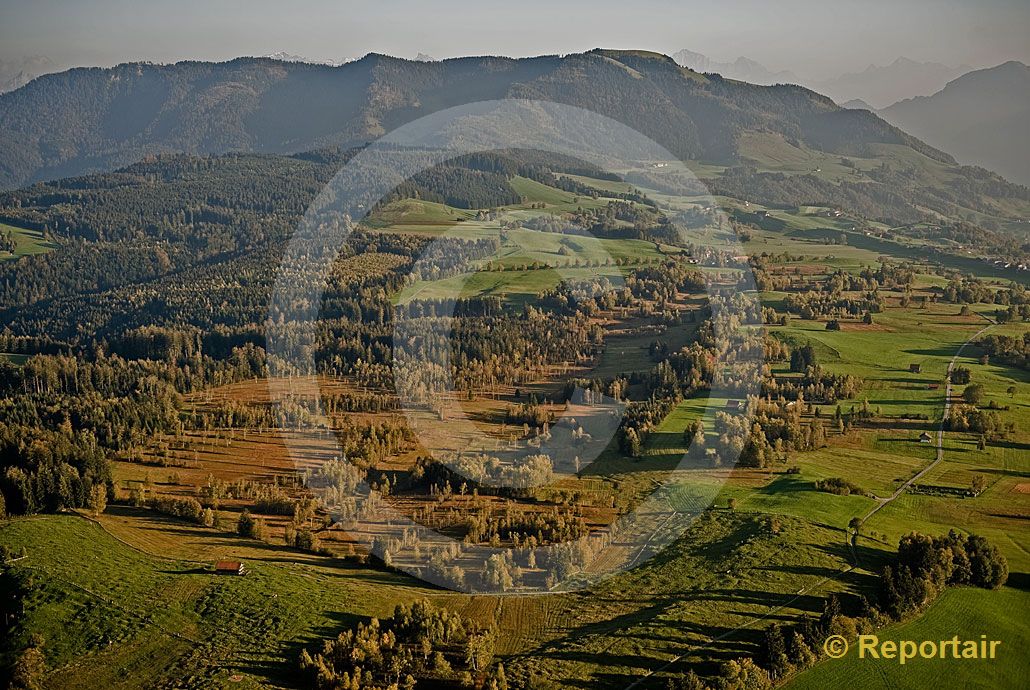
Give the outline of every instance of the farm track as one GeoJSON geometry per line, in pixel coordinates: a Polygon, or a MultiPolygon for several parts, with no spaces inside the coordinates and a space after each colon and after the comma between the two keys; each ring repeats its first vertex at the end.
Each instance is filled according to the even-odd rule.
{"type": "MultiPolygon", "coordinates": [[[[951,405],[952,387],[950,377],[953,368],[967,346],[997,324],[992,321],[961,344],[950,361],[947,370],[948,375],[945,393],[945,403],[940,424],[937,431],[936,456],[934,460],[898,488],[890,497],[879,499],[879,503],[861,519],[863,523],[884,507],[899,497],[913,484],[934,469],[944,458],[943,442],[945,425],[951,405]]],[[[712,639],[707,643],[691,650],[695,652],[708,649],[717,643],[730,637],[742,630],[768,619],[806,594],[832,580],[837,580],[858,567],[857,554],[854,549],[854,541],[848,540],[852,551],[853,564],[842,569],[835,575],[828,576],[809,586],[798,591],[796,595],[786,602],[770,610],[766,614],[752,619],[712,639]]],[[[625,690],[633,690],[655,675],[673,667],[686,657],[685,653],[677,656],[655,669],[650,670],[625,687],[625,690]]]]}
{"type": "Polygon", "coordinates": [[[862,519],[863,524],[880,510],[900,496],[916,482],[938,466],[944,458],[944,452],[943,443],[945,426],[951,406],[952,392],[951,373],[963,351],[968,345],[987,331],[998,324],[992,322],[978,331],[960,346],[948,364],[945,394],[945,402],[941,420],[937,430],[936,439],[936,455],[933,461],[897,488],[891,496],[884,498],[878,498],[878,504],[871,509],[862,519]]]}

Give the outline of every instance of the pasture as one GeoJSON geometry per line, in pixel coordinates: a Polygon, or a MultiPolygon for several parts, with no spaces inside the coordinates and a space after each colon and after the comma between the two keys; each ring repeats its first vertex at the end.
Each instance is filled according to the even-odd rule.
{"type": "Polygon", "coordinates": [[[41,231],[17,227],[0,222],[0,234],[8,233],[14,241],[15,247],[13,252],[0,251],[0,260],[13,259],[23,256],[35,255],[45,253],[57,247],[54,243],[44,238],[41,231]]]}
{"type": "Polygon", "coordinates": [[[316,565],[271,546],[253,550],[241,549],[249,540],[171,520],[163,528],[161,538],[143,544],[117,540],[100,527],[77,516],[64,515],[0,522],[0,540],[15,549],[25,548],[27,555],[16,567],[33,578],[25,609],[25,628],[44,635],[49,675],[48,688],[145,688],[163,680],[187,688],[289,686],[292,662],[302,646],[368,615],[388,615],[396,603],[433,593],[405,578],[327,559],[316,565]],[[244,556],[249,573],[243,577],[219,577],[206,570],[214,559],[244,556]],[[183,552],[179,544],[183,532],[196,533],[209,544],[206,553],[183,552]]]}
{"type": "Polygon", "coordinates": [[[1025,650],[1030,642],[1030,634],[1025,623],[1025,613],[1030,603],[1030,593],[1018,587],[1004,587],[998,591],[963,588],[949,590],[921,616],[911,621],[891,626],[876,633],[880,640],[948,641],[957,635],[962,639],[979,640],[981,635],[1001,642],[995,660],[911,659],[903,666],[896,660],[860,658],[854,645],[844,658],[823,661],[792,679],[786,686],[791,690],[820,690],[833,687],[887,687],[899,690],[919,690],[929,687],[1011,688],[1024,687],[1030,671],[1025,650]]]}
{"type": "MultiPolygon", "coordinates": [[[[435,233],[444,237],[483,238],[496,237],[499,242],[498,250],[490,257],[474,261],[472,267],[476,270],[434,280],[420,279],[403,289],[394,299],[399,305],[414,299],[431,299],[496,295],[521,303],[564,282],[594,284],[602,278],[617,284],[634,269],[645,264],[681,254],[682,250],[653,242],[633,239],[611,239],[537,231],[524,228],[510,229],[475,227],[464,224],[435,233]]],[[[397,230],[402,226],[392,226],[391,230],[397,230]]]]}

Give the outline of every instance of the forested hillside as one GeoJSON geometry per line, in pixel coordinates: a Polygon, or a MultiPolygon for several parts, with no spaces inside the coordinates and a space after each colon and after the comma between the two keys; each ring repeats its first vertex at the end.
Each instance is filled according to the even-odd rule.
{"type": "Polygon", "coordinates": [[[158,152],[216,153],[229,151],[296,152],[321,146],[362,144],[403,123],[440,109],[477,101],[509,97],[544,99],[588,108],[637,128],[683,159],[735,160],[739,133],[764,129],[824,151],[860,154],[871,144],[902,144],[946,163],[951,159],[866,112],[843,111],[827,98],[798,86],[759,86],[694,73],[665,56],[645,52],[596,50],[589,53],[519,59],[482,57],[420,63],[376,54],[338,67],[250,58],[223,63],[183,62],[171,65],[132,63],[108,69],[84,68],[46,76],[0,98],[0,187],[10,188],[37,181],[117,168],[158,152]]]}

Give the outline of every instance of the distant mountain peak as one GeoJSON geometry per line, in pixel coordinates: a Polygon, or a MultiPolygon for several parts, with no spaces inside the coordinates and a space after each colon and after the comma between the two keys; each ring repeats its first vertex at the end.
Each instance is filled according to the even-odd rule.
{"type": "Polygon", "coordinates": [[[859,99],[875,108],[883,108],[902,99],[916,96],[929,95],[943,88],[946,83],[970,70],[968,66],[952,67],[934,62],[920,62],[904,56],[899,56],[887,65],[870,64],[863,71],[848,73],[811,84],[812,88],[829,96],[837,102],[844,102],[859,99]]]}
{"type": "Polygon", "coordinates": [[[859,99],[853,99],[839,104],[841,108],[852,110],[864,110],[875,111],[875,109],[863,100],[859,99]]]}
{"type": "Polygon", "coordinates": [[[797,75],[789,71],[773,71],[753,59],[743,56],[739,56],[729,62],[721,62],[713,60],[707,56],[687,49],[683,49],[673,54],[672,58],[676,63],[698,72],[717,73],[727,78],[763,85],[769,85],[779,83],[798,83],[797,75]]]}
{"type": "Polygon", "coordinates": [[[11,62],[0,61],[0,94],[17,89],[41,75],[57,71],[58,67],[51,59],[45,56],[31,56],[20,60],[11,62]]]}
{"type": "Polygon", "coordinates": [[[282,62],[295,63],[301,63],[334,66],[338,66],[344,62],[329,60],[317,60],[294,54],[291,54],[284,51],[278,51],[270,54],[259,56],[261,57],[282,62]]]}

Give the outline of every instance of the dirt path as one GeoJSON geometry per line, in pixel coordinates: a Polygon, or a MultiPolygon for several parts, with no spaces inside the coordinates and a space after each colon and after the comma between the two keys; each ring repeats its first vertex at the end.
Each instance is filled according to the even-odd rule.
{"type": "Polygon", "coordinates": [[[880,510],[897,498],[915,483],[935,468],[944,458],[943,440],[944,436],[944,429],[951,406],[952,392],[951,373],[963,351],[968,345],[997,324],[993,321],[978,331],[963,343],[958,349],[948,365],[946,381],[945,402],[941,421],[936,433],[936,455],[933,461],[897,488],[891,496],[883,498],[878,498],[878,504],[871,509],[862,519],[863,524],[880,510]]]}
{"type": "MultiPolygon", "coordinates": [[[[941,421],[936,434],[936,457],[932,462],[900,486],[891,496],[878,499],[878,504],[861,519],[863,523],[884,507],[896,499],[912,485],[932,470],[943,460],[944,454],[943,444],[944,428],[951,405],[952,387],[950,376],[960,356],[967,346],[997,324],[992,322],[978,331],[964,342],[955,353],[948,365],[944,407],[941,421]]],[[[745,628],[768,619],[776,613],[814,589],[819,588],[829,580],[839,578],[854,569],[857,565],[849,565],[836,575],[828,576],[799,591],[792,599],[772,609],[764,615],[753,619],[713,639],[706,644],[690,650],[694,652],[705,649],[745,628]]],[[[673,667],[685,657],[684,653],[647,672],[633,682],[626,686],[626,690],[633,690],[655,675],[673,667]]],[[[854,546],[852,542],[852,551],[854,557],[854,546]]]]}

